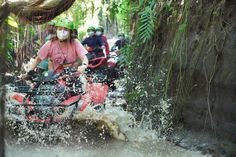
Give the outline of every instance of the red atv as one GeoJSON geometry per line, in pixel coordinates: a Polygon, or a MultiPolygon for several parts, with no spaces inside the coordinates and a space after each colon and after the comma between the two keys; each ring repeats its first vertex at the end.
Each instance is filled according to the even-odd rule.
{"type": "MultiPolygon", "coordinates": [[[[20,121],[27,122],[48,124],[55,123],[61,123],[73,117],[73,113],[79,111],[83,112],[86,108],[90,106],[94,108],[101,108],[105,101],[109,88],[107,84],[92,76],[92,75],[86,78],[84,78],[74,70],[68,69],[66,68],[62,73],[55,75],[41,76],[38,80],[34,80],[33,84],[29,91],[25,93],[17,92],[10,92],[5,96],[7,96],[6,107],[6,115],[7,119],[14,121],[20,121]]],[[[95,64],[90,64],[91,68],[96,68],[95,64]]]]}
{"type": "Polygon", "coordinates": [[[124,73],[122,68],[119,64],[119,57],[116,53],[114,56],[114,53],[108,56],[101,56],[97,57],[96,54],[96,53],[91,52],[87,54],[87,56],[89,59],[89,66],[87,71],[86,72],[87,75],[98,76],[97,78],[102,79],[101,81],[106,83],[110,88],[110,89],[115,90],[116,88],[114,82],[114,81],[124,77],[124,73]]]}

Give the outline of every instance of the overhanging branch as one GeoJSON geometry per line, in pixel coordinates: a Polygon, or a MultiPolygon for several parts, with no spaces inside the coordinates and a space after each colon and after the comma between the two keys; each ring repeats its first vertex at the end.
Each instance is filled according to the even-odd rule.
{"type": "Polygon", "coordinates": [[[57,16],[71,7],[75,0],[27,0],[9,0],[5,2],[7,3],[2,4],[2,5],[0,9],[0,20],[1,24],[7,16],[11,13],[15,14],[20,19],[25,22],[28,23],[35,24],[39,24],[47,22],[51,20],[55,17],[57,16]]]}

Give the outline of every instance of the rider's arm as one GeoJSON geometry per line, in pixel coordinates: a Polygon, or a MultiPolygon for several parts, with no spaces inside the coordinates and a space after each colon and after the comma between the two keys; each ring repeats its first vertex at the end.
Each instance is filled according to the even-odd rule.
{"type": "Polygon", "coordinates": [[[82,58],[80,58],[82,62],[82,63],[79,67],[78,65],[77,71],[81,73],[84,73],[85,70],[88,66],[88,59],[86,55],[82,58]]]}
{"type": "Polygon", "coordinates": [[[101,36],[97,36],[97,40],[100,47],[105,47],[105,44],[101,36]]]}
{"type": "Polygon", "coordinates": [[[80,66],[84,66],[86,69],[88,66],[88,59],[86,55],[81,59],[82,61],[82,65],[80,66]]]}
{"type": "Polygon", "coordinates": [[[106,57],[105,46],[105,44],[102,38],[102,36],[97,36],[97,41],[99,46],[102,50],[105,57],[106,57]]]}
{"type": "Polygon", "coordinates": [[[32,64],[31,67],[29,71],[34,70],[41,61],[41,60],[38,55],[32,64]]]}
{"type": "Polygon", "coordinates": [[[87,43],[87,38],[86,38],[80,43],[85,46],[87,43]]]}
{"type": "Polygon", "coordinates": [[[106,55],[109,55],[110,52],[108,51],[110,50],[108,41],[107,40],[106,36],[102,36],[103,38],[104,44],[105,42],[105,47],[106,55]]]}
{"type": "Polygon", "coordinates": [[[82,61],[82,65],[78,67],[78,71],[81,71],[87,68],[88,64],[88,59],[86,55],[88,53],[87,51],[83,46],[78,40],[75,40],[75,45],[76,51],[78,58],[82,61]]]}
{"type": "Polygon", "coordinates": [[[40,49],[38,53],[38,55],[35,60],[31,66],[30,70],[34,70],[40,62],[48,57],[49,49],[51,44],[50,40],[49,42],[46,42],[40,49]]]}

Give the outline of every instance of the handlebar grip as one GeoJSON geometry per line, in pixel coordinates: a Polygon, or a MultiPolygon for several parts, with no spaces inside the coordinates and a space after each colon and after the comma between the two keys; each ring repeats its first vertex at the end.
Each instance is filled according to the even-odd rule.
{"type": "Polygon", "coordinates": [[[98,57],[100,58],[95,58],[95,59],[88,61],[91,63],[88,64],[88,68],[89,68],[93,69],[98,67],[102,65],[107,59],[106,57],[98,57]]]}

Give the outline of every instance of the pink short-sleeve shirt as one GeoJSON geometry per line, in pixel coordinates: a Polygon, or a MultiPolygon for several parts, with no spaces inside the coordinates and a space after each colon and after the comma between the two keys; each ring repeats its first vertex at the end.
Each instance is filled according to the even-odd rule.
{"type": "Polygon", "coordinates": [[[82,61],[88,52],[78,40],[72,40],[72,42],[60,42],[59,40],[55,40],[53,41],[49,41],[43,45],[41,49],[39,51],[39,57],[42,61],[43,60],[49,57],[52,62],[53,69],[55,72],[59,72],[63,69],[62,66],[64,64],[72,64],[76,62],[79,57],[82,61]]]}

